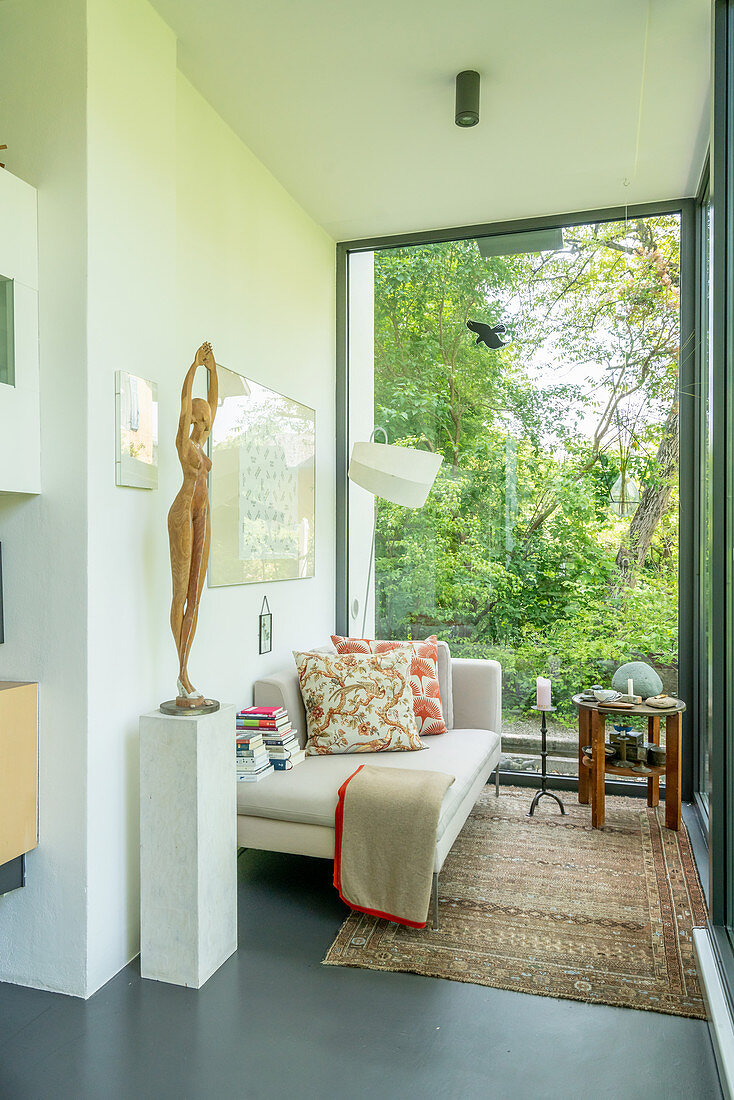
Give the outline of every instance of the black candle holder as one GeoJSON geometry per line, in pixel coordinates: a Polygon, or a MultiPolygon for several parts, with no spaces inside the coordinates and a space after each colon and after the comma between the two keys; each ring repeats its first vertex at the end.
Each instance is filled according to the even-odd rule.
{"type": "Polygon", "coordinates": [[[547,789],[547,769],[546,764],[547,754],[547,734],[546,713],[553,712],[557,709],[553,706],[546,708],[535,707],[534,710],[540,710],[542,716],[541,721],[541,736],[542,740],[541,753],[541,789],[537,791],[533,799],[527,816],[532,817],[538,803],[543,796],[550,797],[556,801],[561,811],[561,815],[566,815],[566,809],[560,797],[554,792],[547,789]]]}

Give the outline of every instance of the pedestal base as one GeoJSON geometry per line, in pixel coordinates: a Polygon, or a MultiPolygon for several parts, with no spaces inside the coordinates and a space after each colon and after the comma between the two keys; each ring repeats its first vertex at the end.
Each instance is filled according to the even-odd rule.
{"type": "Polygon", "coordinates": [[[535,795],[532,801],[530,809],[527,816],[532,817],[539,802],[542,797],[549,797],[556,801],[560,809],[562,815],[566,815],[566,810],[561,798],[556,793],[546,789],[540,789],[535,795]]]}
{"type": "Polygon", "coordinates": [[[196,716],[213,713],[219,710],[220,706],[219,702],[215,700],[207,699],[202,698],[200,703],[194,703],[187,701],[185,705],[181,705],[177,698],[160,703],[160,711],[166,715],[177,716],[196,716]]]}
{"type": "Polygon", "coordinates": [[[213,714],[169,716],[157,711],[140,718],[141,976],[198,989],[237,948],[237,869],[235,733],[235,706],[226,704],[213,714]]]}

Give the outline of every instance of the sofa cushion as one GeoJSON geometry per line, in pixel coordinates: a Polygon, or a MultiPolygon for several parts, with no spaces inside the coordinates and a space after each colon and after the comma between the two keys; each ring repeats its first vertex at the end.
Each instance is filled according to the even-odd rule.
{"type": "Polygon", "coordinates": [[[331,640],[338,654],[383,654],[399,649],[406,649],[411,654],[411,683],[415,716],[419,735],[438,735],[446,732],[437,668],[437,637],[433,635],[424,640],[401,641],[389,639],[369,639],[332,635],[331,640]]]}
{"type": "Polygon", "coordinates": [[[454,726],[453,688],[452,661],[448,644],[444,641],[438,639],[437,646],[437,660],[438,676],[442,705],[443,716],[446,726],[450,731],[454,726]]]}
{"type": "MultiPolygon", "coordinates": [[[[308,757],[292,771],[276,773],[256,784],[238,783],[238,814],[334,827],[334,817],[339,787],[365,761],[354,756],[337,755],[308,757]]],[[[455,781],[444,796],[437,832],[437,841],[501,739],[498,735],[488,730],[450,730],[440,737],[430,739],[425,750],[420,752],[373,754],[369,757],[369,766],[385,766],[412,769],[441,771],[455,776],[455,781]]]]}
{"type": "Polygon", "coordinates": [[[381,655],[364,655],[324,653],[294,653],[308,726],[307,755],[370,753],[422,750],[423,746],[416,727],[411,682],[411,655],[404,647],[381,655]]]}

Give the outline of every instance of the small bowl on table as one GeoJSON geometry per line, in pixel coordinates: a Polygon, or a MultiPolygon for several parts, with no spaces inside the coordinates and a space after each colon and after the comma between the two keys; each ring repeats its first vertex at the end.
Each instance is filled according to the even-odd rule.
{"type": "MultiPolygon", "coordinates": [[[[605,743],[604,747],[605,757],[607,759],[614,757],[616,750],[615,746],[605,743]]],[[[583,748],[582,749],[583,754],[587,756],[589,759],[593,759],[593,747],[590,745],[583,748]]]]}
{"type": "Polygon", "coordinates": [[[594,697],[598,703],[607,704],[617,701],[621,698],[621,693],[612,689],[603,689],[594,691],[594,697]]]}

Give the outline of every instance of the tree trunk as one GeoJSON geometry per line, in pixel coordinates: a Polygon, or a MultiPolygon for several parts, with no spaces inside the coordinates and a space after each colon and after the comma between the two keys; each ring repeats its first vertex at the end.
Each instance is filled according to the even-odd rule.
{"type": "Polygon", "coordinates": [[[657,474],[654,482],[646,487],[631,521],[627,539],[619,548],[616,563],[624,579],[631,580],[634,570],[642,567],[657,526],[668,507],[673,486],[673,480],[678,468],[678,404],[677,399],[668,416],[656,456],[657,474]]]}

